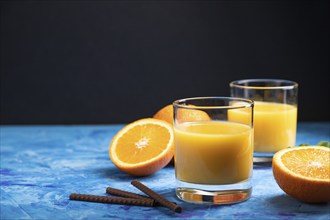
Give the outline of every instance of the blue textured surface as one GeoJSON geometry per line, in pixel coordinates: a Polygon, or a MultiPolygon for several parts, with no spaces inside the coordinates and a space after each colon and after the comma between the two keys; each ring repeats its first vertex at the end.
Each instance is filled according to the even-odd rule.
{"type": "MultiPolygon", "coordinates": [[[[130,181],[135,178],[119,171],[110,161],[108,155],[108,146],[113,136],[124,125],[115,125],[111,126],[1,126],[1,219],[101,219],[112,218],[145,219],[181,218],[192,219],[325,219],[330,220],[330,203],[314,205],[302,203],[288,196],[279,188],[274,179],[270,167],[254,167],[252,196],[248,201],[238,204],[218,206],[208,206],[189,204],[177,199],[174,192],[175,179],[173,166],[169,166],[148,177],[137,178],[142,182],[168,199],[176,202],[183,207],[183,213],[175,213],[163,207],[151,208],[72,201],[68,200],[70,193],[80,193],[100,195],[106,195],[104,189],[108,186],[140,193],[136,188],[130,185],[130,181]]],[[[297,144],[304,143],[316,144],[320,140],[329,140],[330,132],[330,123],[298,123],[297,144]]]]}

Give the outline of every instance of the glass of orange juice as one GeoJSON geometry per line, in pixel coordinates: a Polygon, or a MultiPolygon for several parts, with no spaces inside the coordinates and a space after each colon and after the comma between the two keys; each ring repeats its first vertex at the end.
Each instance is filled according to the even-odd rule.
{"type": "MultiPolygon", "coordinates": [[[[254,100],[254,162],[270,162],[274,153],[280,150],[291,146],[295,146],[296,138],[297,116],[297,105],[298,85],[299,84],[293,81],[278,79],[246,79],[230,82],[231,96],[234,97],[246,98],[254,100]]],[[[244,121],[245,116],[243,112],[238,111],[231,115],[231,120],[238,122],[244,121]]]]}
{"type": "Polygon", "coordinates": [[[254,104],[252,100],[239,98],[223,97],[196,97],[177,100],[173,102],[174,114],[175,160],[176,190],[177,197],[188,202],[204,204],[229,204],[244,201],[250,197],[252,190],[251,182],[253,161],[253,112],[254,104]],[[237,111],[243,111],[245,115],[245,121],[238,122],[229,120],[231,115],[237,111]]]}

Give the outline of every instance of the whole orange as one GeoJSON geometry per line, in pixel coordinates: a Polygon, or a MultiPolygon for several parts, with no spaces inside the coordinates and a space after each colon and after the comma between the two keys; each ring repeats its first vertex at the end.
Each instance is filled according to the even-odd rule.
{"type": "Polygon", "coordinates": [[[173,118],[173,108],[172,104],[169,104],[162,108],[158,111],[157,112],[153,117],[153,118],[165,121],[171,124],[172,126],[174,121],[173,118]]]}
{"type": "MultiPolygon", "coordinates": [[[[182,122],[189,121],[187,122],[196,121],[205,121],[210,120],[210,118],[207,113],[204,112],[200,110],[192,109],[179,109],[177,118],[180,122],[182,122]]],[[[171,104],[169,105],[167,105],[159,110],[153,117],[154,118],[166,121],[171,124],[173,125],[174,123],[174,118],[173,105],[171,104]]]]}
{"type": "MultiPolygon", "coordinates": [[[[210,118],[207,113],[204,112],[199,110],[181,109],[178,111],[178,115],[177,119],[182,122],[185,121],[201,121],[210,120],[210,118]]],[[[171,124],[173,129],[174,121],[174,116],[173,105],[169,104],[157,111],[153,118],[165,121],[171,124]]],[[[169,164],[174,164],[174,158],[172,158],[169,164]]]]}

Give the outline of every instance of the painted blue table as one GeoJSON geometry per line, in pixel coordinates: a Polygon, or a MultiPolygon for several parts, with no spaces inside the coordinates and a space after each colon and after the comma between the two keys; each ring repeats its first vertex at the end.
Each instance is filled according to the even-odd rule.
{"type": "MultiPolygon", "coordinates": [[[[102,219],[113,218],[146,219],[181,218],[192,219],[325,219],[330,220],[330,203],[314,205],[302,203],[288,196],[279,188],[274,179],[270,167],[254,167],[253,182],[254,186],[252,196],[248,201],[238,204],[218,206],[211,206],[188,204],[177,199],[174,192],[175,179],[173,166],[169,166],[150,176],[138,179],[145,184],[168,199],[177,203],[184,208],[182,213],[175,213],[163,207],[152,208],[73,201],[68,199],[71,193],[80,193],[100,195],[106,195],[105,190],[107,186],[141,193],[129,183],[134,177],[125,174],[118,170],[110,161],[108,155],[108,146],[113,136],[124,125],[111,125],[107,126],[1,126],[1,215],[1,219],[102,219]]],[[[297,143],[306,143],[315,144],[320,140],[329,140],[330,132],[330,123],[298,123],[297,143]]]]}

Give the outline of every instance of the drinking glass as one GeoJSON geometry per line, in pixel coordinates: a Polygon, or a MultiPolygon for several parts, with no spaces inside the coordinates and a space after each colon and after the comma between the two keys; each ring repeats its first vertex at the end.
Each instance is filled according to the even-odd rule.
{"type": "MultiPolygon", "coordinates": [[[[293,81],[278,79],[246,79],[230,82],[231,96],[234,97],[246,98],[254,100],[255,107],[254,108],[254,162],[264,162],[271,161],[273,155],[278,151],[285,148],[295,146],[296,138],[297,116],[297,107],[298,83],[293,81]]],[[[242,120],[242,115],[237,114],[235,122],[236,120],[238,122],[242,120]]]]}
{"type": "Polygon", "coordinates": [[[223,97],[196,97],[177,100],[173,102],[174,114],[175,155],[176,194],[178,198],[188,202],[204,204],[226,204],[235,203],[247,200],[251,196],[252,187],[251,183],[253,160],[253,111],[254,105],[252,100],[239,98],[223,97]],[[232,121],[233,117],[238,111],[245,115],[245,120],[240,122],[232,121]]]}

